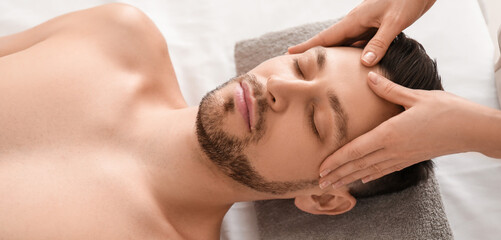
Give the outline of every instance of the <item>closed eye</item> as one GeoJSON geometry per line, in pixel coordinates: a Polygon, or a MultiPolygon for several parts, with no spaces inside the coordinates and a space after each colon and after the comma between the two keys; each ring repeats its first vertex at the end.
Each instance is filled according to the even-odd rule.
{"type": "Polygon", "coordinates": [[[320,139],[320,135],[315,124],[314,117],[314,106],[310,109],[312,109],[310,113],[309,119],[310,125],[314,134],[320,139]]]}
{"type": "Polygon", "coordinates": [[[296,73],[300,78],[304,79],[305,77],[303,73],[299,64],[299,62],[298,58],[295,58],[294,61],[294,66],[296,73]]]}

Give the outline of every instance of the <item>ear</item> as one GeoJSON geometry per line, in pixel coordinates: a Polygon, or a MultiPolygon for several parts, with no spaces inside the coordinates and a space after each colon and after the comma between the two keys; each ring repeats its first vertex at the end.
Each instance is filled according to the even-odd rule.
{"type": "Polygon", "coordinates": [[[295,198],[295,206],[303,211],[313,214],[334,215],[341,214],[351,210],[356,204],[356,199],[350,194],[346,191],[337,191],[333,190],[335,191],[323,193],[322,195],[313,195],[299,196],[295,198]]]}

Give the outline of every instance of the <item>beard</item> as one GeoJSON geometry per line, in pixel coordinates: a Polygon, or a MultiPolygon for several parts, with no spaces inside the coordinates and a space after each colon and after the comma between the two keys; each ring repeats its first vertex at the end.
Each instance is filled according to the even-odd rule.
{"type": "Polygon", "coordinates": [[[232,179],[256,191],[274,194],[281,194],[306,188],[311,186],[316,185],[317,181],[268,181],[253,167],[248,158],[243,152],[250,143],[257,143],[263,136],[266,131],[265,126],[265,114],[269,106],[263,91],[264,87],[262,83],[258,82],[254,75],[248,74],[243,75],[232,79],[206,94],[201,101],[197,115],[196,122],[196,132],[199,144],[202,150],[211,161],[216,165],[219,170],[232,179]],[[239,83],[246,80],[253,89],[257,104],[257,109],[256,114],[258,119],[255,125],[255,130],[248,136],[241,138],[227,133],[223,130],[224,124],[223,119],[230,113],[234,111],[235,104],[232,97],[225,99],[221,107],[219,93],[221,89],[232,83],[239,83]]]}

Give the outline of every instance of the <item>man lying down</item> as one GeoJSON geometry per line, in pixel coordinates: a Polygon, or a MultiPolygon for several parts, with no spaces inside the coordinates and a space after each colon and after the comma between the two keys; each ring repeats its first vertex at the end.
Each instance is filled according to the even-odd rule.
{"type": "Polygon", "coordinates": [[[297,207],[312,214],[341,214],[355,207],[356,199],[399,191],[426,179],[433,166],[429,160],[366,184],[358,183],[345,187],[320,189],[318,185],[318,168],[324,158],[348,141],[368,131],[387,119],[399,113],[403,109],[377,97],[365,83],[369,71],[378,72],[407,87],[423,89],[442,89],[435,63],[427,56],[420,44],[402,34],[398,36],[380,64],[372,69],[360,65],[361,49],[346,47],[314,48],[302,54],[279,56],[264,62],[246,74],[232,79],[206,95],[198,107],[188,107],[180,91],[164,39],[151,21],[137,9],[123,4],[110,4],[61,16],[24,32],[0,38],[0,179],[0,239],[218,239],[220,226],[224,215],[234,202],[267,199],[295,198],[297,207]]]}

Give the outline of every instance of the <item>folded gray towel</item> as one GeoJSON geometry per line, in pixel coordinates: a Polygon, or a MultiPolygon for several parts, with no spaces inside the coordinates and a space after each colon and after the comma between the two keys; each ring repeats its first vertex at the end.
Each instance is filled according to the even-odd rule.
{"type": "Polygon", "coordinates": [[[308,39],[318,32],[326,28],[336,22],[336,20],[329,20],[331,21],[319,22],[300,26],[277,32],[273,32],[265,34],[258,38],[241,41],[236,44],[235,49],[235,58],[237,74],[238,75],[245,73],[267,59],[284,54],[289,46],[295,45],[308,39]]]}
{"type": "MultiPolygon", "coordinates": [[[[328,239],[453,239],[452,234],[443,207],[436,179],[433,173],[429,180],[398,193],[359,200],[355,208],[349,212],[338,216],[323,216],[308,214],[297,209],[292,200],[276,200],[260,201],[255,203],[258,221],[259,232],[261,239],[285,240],[328,239]]],[[[335,20],[305,25],[278,32],[268,33],[258,38],[242,41],[235,45],[235,59],[237,71],[239,75],[248,71],[263,61],[286,52],[288,46],[296,44],[305,40],[334,23],[335,20]]]]}

